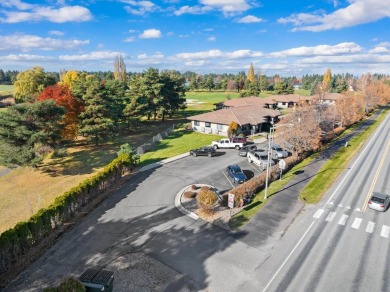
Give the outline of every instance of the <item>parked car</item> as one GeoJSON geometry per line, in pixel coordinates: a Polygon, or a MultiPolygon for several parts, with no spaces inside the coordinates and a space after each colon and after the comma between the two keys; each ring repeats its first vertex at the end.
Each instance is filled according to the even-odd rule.
{"type": "Polygon", "coordinates": [[[226,170],[227,174],[231,177],[234,183],[242,183],[246,181],[247,179],[247,177],[246,176],[238,165],[229,165],[226,170]]]}
{"type": "Polygon", "coordinates": [[[217,154],[216,150],[213,147],[207,146],[199,148],[191,150],[190,151],[190,155],[195,156],[193,157],[200,156],[207,156],[211,157],[216,155],[217,154]]]}
{"type": "Polygon", "coordinates": [[[248,141],[246,137],[242,137],[236,136],[237,137],[233,137],[231,140],[232,142],[237,143],[241,143],[246,144],[248,141]]]}
{"type": "Polygon", "coordinates": [[[368,203],[368,207],[375,210],[379,211],[384,212],[389,208],[390,200],[390,196],[382,193],[377,192],[373,192],[373,193],[368,203]]]}
{"type": "Polygon", "coordinates": [[[239,155],[245,157],[247,156],[248,152],[252,152],[257,150],[257,146],[253,144],[252,145],[248,145],[244,146],[243,147],[239,149],[238,154],[239,155]]]}
{"type": "Polygon", "coordinates": [[[234,142],[229,139],[229,138],[225,138],[218,141],[212,141],[211,146],[216,149],[223,148],[232,148],[239,149],[243,147],[244,145],[244,143],[242,142],[234,142]]]}
{"type": "Polygon", "coordinates": [[[273,144],[271,147],[272,153],[272,157],[276,159],[279,159],[284,158],[289,156],[288,152],[284,150],[281,146],[277,144],[273,144]]]}
{"type": "MultiPolygon", "coordinates": [[[[248,153],[248,161],[257,165],[258,167],[259,165],[259,169],[263,171],[264,170],[267,168],[268,154],[267,152],[261,151],[256,151],[248,153]]],[[[270,157],[269,164],[270,168],[271,167],[275,165],[275,161],[270,157]]]]}

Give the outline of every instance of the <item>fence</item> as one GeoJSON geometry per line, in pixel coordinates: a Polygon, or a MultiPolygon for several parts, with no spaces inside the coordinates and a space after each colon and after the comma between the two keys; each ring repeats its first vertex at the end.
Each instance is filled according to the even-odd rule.
{"type": "Polygon", "coordinates": [[[145,143],[140,146],[136,149],[137,154],[140,155],[145,153],[149,151],[153,148],[153,145],[162,140],[166,138],[174,131],[175,125],[173,124],[165,130],[152,137],[152,138],[145,143]]]}

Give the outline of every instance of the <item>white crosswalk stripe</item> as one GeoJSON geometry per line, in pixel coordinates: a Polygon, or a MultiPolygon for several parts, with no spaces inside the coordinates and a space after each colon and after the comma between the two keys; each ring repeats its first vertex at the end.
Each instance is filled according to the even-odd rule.
{"type": "Polygon", "coordinates": [[[382,227],[380,236],[387,238],[389,238],[390,228],[389,226],[383,225],[382,227]]]}
{"type": "Polygon", "coordinates": [[[351,226],[351,227],[355,229],[359,229],[360,225],[362,221],[362,218],[355,218],[351,226]]]}
{"type": "MultiPolygon", "coordinates": [[[[342,226],[346,226],[348,220],[351,214],[349,215],[345,214],[341,214],[341,215],[337,222],[334,218],[338,217],[337,210],[341,209],[335,209],[336,212],[333,212],[328,209],[317,209],[312,218],[319,219],[324,215],[323,220],[329,223],[334,221],[338,223],[337,224],[342,226]]],[[[365,221],[364,218],[355,217],[351,225],[348,224],[349,227],[358,231],[363,224],[363,223],[368,222],[364,231],[370,234],[375,234],[375,230],[377,223],[370,221],[365,221]]],[[[381,228],[380,236],[387,239],[390,239],[390,226],[384,225],[379,225],[377,229],[381,228]]],[[[361,210],[355,209],[354,212],[358,212],[361,210]]],[[[354,213],[354,215],[358,215],[362,213],[354,213]]],[[[364,227],[361,229],[364,230],[364,227]]]]}
{"type": "Polygon", "coordinates": [[[375,227],[376,224],[374,222],[370,221],[369,222],[367,225],[366,232],[371,233],[374,231],[375,227]]]}
{"type": "Polygon", "coordinates": [[[334,218],[336,216],[336,212],[330,212],[326,218],[325,220],[328,222],[331,222],[334,218]]]}
{"type": "Polygon", "coordinates": [[[314,215],[313,214],[313,218],[319,219],[324,212],[324,209],[318,209],[314,215]]]}
{"type": "Polygon", "coordinates": [[[347,220],[349,216],[344,214],[343,214],[338,222],[339,225],[345,225],[347,220]]]}

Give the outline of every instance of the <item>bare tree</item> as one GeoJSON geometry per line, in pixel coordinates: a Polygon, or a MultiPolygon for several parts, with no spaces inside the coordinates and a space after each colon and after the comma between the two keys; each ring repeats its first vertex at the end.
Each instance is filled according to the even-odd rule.
{"type": "Polygon", "coordinates": [[[317,115],[315,107],[311,105],[297,106],[289,116],[290,130],[283,132],[283,137],[284,141],[291,144],[296,154],[299,155],[306,152],[318,149],[320,147],[321,135],[321,131],[318,123],[317,122],[317,115]]]}
{"type": "Polygon", "coordinates": [[[121,81],[126,82],[127,77],[126,72],[126,66],[123,59],[122,55],[118,55],[115,59],[114,66],[114,78],[121,81]]]}

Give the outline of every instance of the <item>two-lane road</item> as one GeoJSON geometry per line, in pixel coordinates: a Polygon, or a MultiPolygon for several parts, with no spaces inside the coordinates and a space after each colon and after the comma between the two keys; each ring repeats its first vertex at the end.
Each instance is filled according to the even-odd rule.
{"type": "Polygon", "coordinates": [[[268,261],[262,267],[266,274],[260,275],[265,286],[260,290],[271,291],[390,291],[389,271],[390,265],[390,210],[384,213],[378,212],[367,208],[367,202],[373,190],[390,194],[390,129],[389,116],[380,128],[367,143],[365,147],[350,164],[348,168],[320,204],[311,208],[307,208],[306,212],[297,218],[296,224],[291,228],[268,261]]]}

